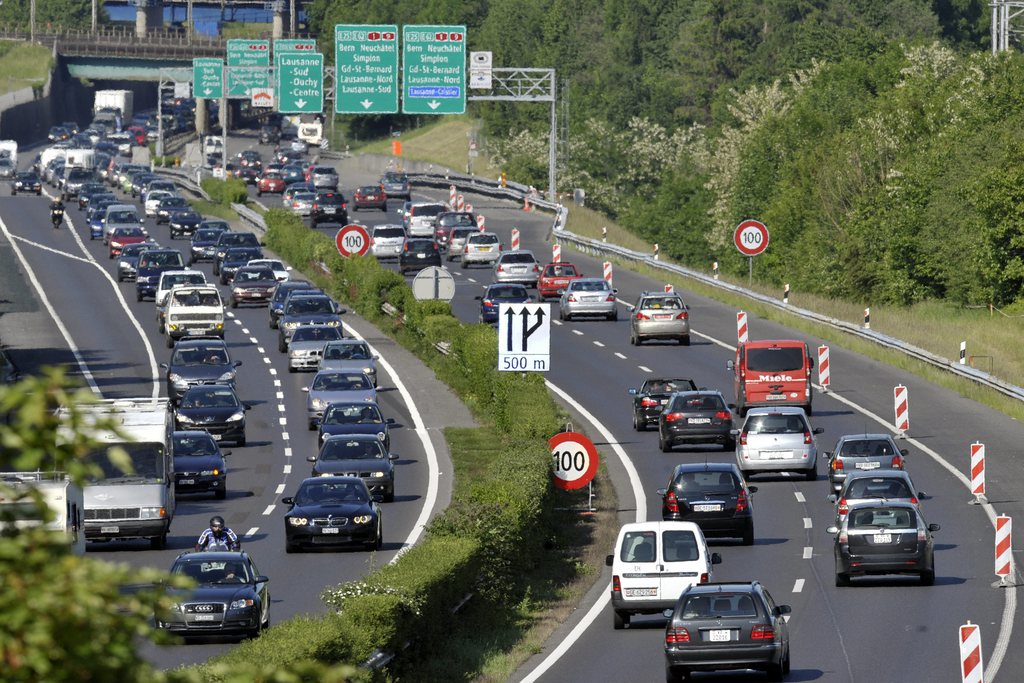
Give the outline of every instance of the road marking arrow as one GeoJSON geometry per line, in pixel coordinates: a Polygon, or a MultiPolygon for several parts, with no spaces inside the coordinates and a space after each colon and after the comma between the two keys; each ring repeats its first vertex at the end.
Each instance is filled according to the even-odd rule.
{"type": "Polygon", "coordinates": [[[366,109],[368,109],[373,103],[373,102],[367,99],[365,99],[359,103],[366,109]]]}
{"type": "Polygon", "coordinates": [[[440,102],[435,99],[427,103],[429,107],[433,110],[436,110],[441,104],[441,102],[440,102]]]}
{"type": "Polygon", "coordinates": [[[296,106],[301,109],[305,107],[307,103],[308,102],[303,99],[299,99],[295,101],[296,106]]]}

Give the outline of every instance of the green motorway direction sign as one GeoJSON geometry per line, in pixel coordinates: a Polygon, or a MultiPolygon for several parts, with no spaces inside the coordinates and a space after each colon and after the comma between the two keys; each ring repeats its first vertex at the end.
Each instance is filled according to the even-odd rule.
{"type": "Polygon", "coordinates": [[[371,114],[398,113],[398,34],[396,25],[335,25],[336,69],[335,109],[337,113],[371,114]]]}
{"type": "Polygon", "coordinates": [[[196,98],[218,99],[223,97],[223,82],[224,64],[221,59],[213,58],[194,58],[193,63],[193,93],[196,98]]]}
{"type": "Polygon", "coordinates": [[[270,80],[270,69],[266,67],[250,67],[228,66],[227,71],[227,99],[250,99],[252,89],[261,89],[271,87],[270,80]]]}
{"type": "Polygon", "coordinates": [[[274,39],[273,44],[274,67],[278,68],[278,59],[281,54],[288,52],[299,52],[308,54],[317,52],[317,45],[315,39],[309,38],[307,39],[274,39]]]}
{"type": "Polygon", "coordinates": [[[322,113],[324,102],[324,60],[321,53],[307,54],[300,52],[289,53],[279,55],[276,83],[276,90],[278,97],[278,112],[292,114],[310,113],[322,113]]]}
{"type": "Polygon", "coordinates": [[[466,100],[466,79],[465,26],[405,25],[403,29],[403,87],[402,112],[409,114],[461,114],[465,112],[466,100]]]}
{"type": "Polygon", "coordinates": [[[266,40],[242,39],[229,39],[227,43],[227,67],[270,67],[270,42],[266,40]]]}

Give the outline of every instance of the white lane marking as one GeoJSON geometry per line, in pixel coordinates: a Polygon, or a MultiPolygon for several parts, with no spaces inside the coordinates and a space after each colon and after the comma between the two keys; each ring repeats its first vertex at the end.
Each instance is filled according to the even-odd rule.
{"type": "Polygon", "coordinates": [[[584,333],[582,331],[575,329],[573,329],[572,332],[577,335],[581,337],[584,333]]]}
{"type": "Polygon", "coordinates": [[[555,319],[554,319],[550,321],[552,322],[550,323],[560,326],[564,324],[562,321],[555,319]]]}
{"type": "Polygon", "coordinates": [[[292,470],[292,466],[289,464],[287,464],[283,466],[283,474],[290,474],[292,470]]]}
{"type": "Polygon", "coordinates": [[[273,380],[275,388],[276,387],[282,387],[281,382],[279,379],[275,379],[276,380],[273,380]]]}
{"type": "Polygon", "coordinates": [[[271,359],[268,357],[264,356],[263,359],[266,365],[271,363],[271,359]]]}
{"type": "Polygon", "coordinates": [[[282,426],[286,426],[287,422],[287,418],[286,417],[283,417],[279,418],[279,424],[282,426]]]}
{"type": "Polygon", "coordinates": [[[797,502],[801,503],[805,503],[806,501],[805,497],[803,493],[799,491],[795,491],[794,494],[797,502]]]}
{"type": "Polygon", "coordinates": [[[228,318],[233,318],[235,317],[234,313],[229,311],[229,312],[225,313],[228,318]]]}
{"type": "Polygon", "coordinates": [[[293,453],[292,448],[287,446],[284,450],[284,456],[288,458],[292,457],[293,453]]]}
{"type": "Polygon", "coordinates": [[[796,580],[794,584],[793,591],[791,592],[797,593],[801,592],[804,586],[805,580],[801,578],[796,580]]]}
{"type": "Polygon", "coordinates": [[[619,352],[615,352],[614,355],[619,358],[622,359],[627,359],[627,357],[623,354],[619,352]]]}
{"type": "Polygon", "coordinates": [[[256,534],[259,529],[259,527],[253,527],[248,530],[244,535],[244,537],[249,538],[250,538],[256,534]]]}
{"type": "MultiPolygon", "coordinates": [[[[277,376],[277,370],[273,368],[270,368],[268,372],[273,376],[277,376]]],[[[274,385],[276,386],[280,386],[279,381],[274,385]]]]}
{"type": "Polygon", "coordinates": [[[653,371],[649,368],[645,366],[641,365],[637,367],[644,372],[648,373],[652,373],[653,371]]]}
{"type": "Polygon", "coordinates": [[[599,341],[594,340],[596,341],[593,341],[593,344],[599,347],[603,347],[606,345],[599,341]]]}
{"type": "Polygon", "coordinates": [[[266,352],[265,351],[264,347],[260,346],[257,346],[257,350],[261,355],[265,355],[266,352]]]}
{"type": "Polygon", "coordinates": [[[282,483],[277,486],[275,492],[278,496],[279,495],[283,493],[285,489],[285,485],[286,484],[282,483]]]}
{"type": "MultiPolygon", "coordinates": [[[[601,435],[614,451],[625,469],[629,480],[634,498],[635,522],[646,521],[646,510],[644,492],[640,477],[633,463],[625,451],[610,432],[593,414],[566,392],[546,379],[545,381],[547,387],[581,414],[601,435]]],[[[610,602],[610,590],[605,590],[582,619],[572,630],[539,665],[523,679],[521,683],[534,683],[562,657],[590,627],[610,602]]]]}
{"type": "Polygon", "coordinates": [[[283,400],[284,398],[284,393],[279,391],[280,392],[276,392],[275,397],[279,400],[283,400]]]}
{"type": "Polygon", "coordinates": [[[266,508],[263,513],[264,516],[268,516],[272,513],[276,506],[275,504],[271,504],[266,507],[266,508]]]}
{"type": "Polygon", "coordinates": [[[237,325],[241,326],[242,324],[241,320],[236,318],[234,321],[237,325]]]}
{"type": "Polygon", "coordinates": [[[282,440],[287,441],[289,441],[290,440],[289,435],[287,432],[282,432],[282,440]]]}
{"type": "Polygon", "coordinates": [[[812,559],[813,553],[813,547],[808,546],[803,548],[802,559],[812,559]]]}
{"type": "Polygon", "coordinates": [[[39,249],[45,251],[73,260],[85,263],[92,263],[89,259],[53,248],[18,235],[11,235],[12,239],[14,239],[39,249]]]}
{"type": "Polygon", "coordinates": [[[475,283],[478,281],[473,278],[467,278],[467,281],[471,283],[475,283]]]}
{"type": "Polygon", "coordinates": [[[278,411],[284,413],[286,409],[284,404],[278,404],[278,411]]]}
{"type": "MultiPolygon", "coordinates": [[[[379,356],[378,363],[393,380],[394,386],[401,396],[411,415],[415,434],[419,439],[426,456],[428,465],[427,490],[419,514],[409,535],[405,540],[402,547],[395,555],[389,564],[395,563],[403,553],[403,550],[415,544],[423,533],[437,503],[439,487],[438,480],[441,476],[437,454],[424,421],[408,389],[391,364],[372,345],[368,344],[372,352],[379,356]]],[[[355,330],[344,322],[343,327],[354,337],[359,337],[355,330]]]]}
{"type": "MultiPolygon", "coordinates": [[[[246,327],[242,327],[242,328],[241,332],[246,335],[250,335],[250,331],[246,327]]],[[[253,337],[249,338],[253,340],[253,343],[256,343],[257,340],[253,337]]]]}
{"type": "Polygon", "coordinates": [[[805,529],[809,529],[812,528],[812,519],[807,517],[803,518],[803,524],[805,529]]]}

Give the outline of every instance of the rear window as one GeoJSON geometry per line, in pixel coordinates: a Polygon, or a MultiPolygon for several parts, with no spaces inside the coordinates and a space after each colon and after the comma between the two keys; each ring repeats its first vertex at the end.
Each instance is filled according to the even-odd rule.
{"type": "Polygon", "coordinates": [[[700,553],[697,540],[692,531],[686,530],[669,530],[662,533],[664,561],[669,562],[696,561],[700,558],[700,553]]]}
{"type": "Polygon", "coordinates": [[[738,488],[739,484],[735,474],[729,471],[683,471],[677,477],[673,485],[682,490],[684,494],[724,494],[733,492],[738,488]]]}
{"type": "Polygon", "coordinates": [[[444,211],[444,206],[437,204],[439,205],[432,205],[412,206],[409,213],[414,216],[436,216],[444,211]]]}
{"type": "Polygon", "coordinates": [[[771,414],[767,415],[749,415],[743,430],[749,434],[792,434],[803,433],[808,430],[804,420],[800,415],[771,414]]]}
{"type": "Polygon", "coordinates": [[[753,598],[748,594],[733,594],[717,592],[712,595],[692,595],[687,598],[681,610],[681,619],[720,618],[753,618],[758,616],[753,598]]]}
{"type": "Polygon", "coordinates": [[[504,255],[501,259],[503,263],[534,263],[535,259],[532,254],[526,253],[509,253],[504,255]]]}
{"type": "Polygon", "coordinates": [[[467,242],[473,244],[494,244],[498,243],[498,239],[496,235],[471,235],[467,237],[467,242]]]}
{"type": "Polygon", "coordinates": [[[858,439],[844,441],[839,451],[839,455],[843,457],[877,457],[892,456],[896,454],[890,442],[884,439],[858,439]]]}
{"type": "Polygon", "coordinates": [[[850,514],[848,526],[851,529],[916,528],[916,522],[912,510],[904,508],[873,507],[865,509],[853,510],[850,514]]]}
{"type": "Polygon", "coordinates": [[[677,310],[682,308],[682,301],[677,297],[648,297],[642,301],[640,307],[643,309],[672,309],[677,310]]]}
{"type": "Polygon", "coordinates": [[[575,267],[571,265],[563,265],[553,264],[547,266],[544,272],[545,277],[573,277],[578,274],[575,267]]]}
{"type": "Polygon", "coordinates": [[[577,281],[569,282],[569,290],[572,291],[597,292],[608,291],[610,288],[609,284],[605,281],[577,281]]]}
{"type": "Polygon", "coordinates": [[[903,480],[890,478],[859,478],[851,482],[845,497],[858,499],[871,498],[911,498],[913,494],[903,480]]]}
{"type": "Polygon", "coordinates": [[[373,235],[376,238],[399,238],[405,236],[405,230],[399,227],[395,227],[393,228],[378,228],[374,230],[373,235]]]}
{"type": "Polygon", "coordinates": [[[800,370],[804,368],[804,349],[800,347],[771,347],[767,348],[746,348],[746,365],[748,370],[762,372],[774,372],[800,370]]]}
{"type": "Polygon", "coordinates": [[[624,562],[634,563],[645,562],[654,562],[657,555],[657,534],[653,531],[627,531],[624,536],[620,551],[620,559],[624,562]]]}
{"type": "Polygon", "coordinates": [[[674,398],[669,411],[675,412],[714,411],[724,411],[726,407],[723,400],[720,396],[710,395],[682,395],[674,398]]]}
{"type": "Polygon", "coordinates": [[[181,253],[176,252],[146,252],[140,258],[139,268],[150,266],[159,266],[163,267],[172,266],[182,267],[183,265],[181,253]]]}

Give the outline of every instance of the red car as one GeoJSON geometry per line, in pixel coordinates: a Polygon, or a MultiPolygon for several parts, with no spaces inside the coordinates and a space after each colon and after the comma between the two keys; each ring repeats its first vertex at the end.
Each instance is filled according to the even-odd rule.
{"type": "Polygon", "coordinates": [[[580,278],[584,276],[574,264],[563,262],[559,263],[551,263],[545,266],[538,281],[538,295],[540,300],[551,297],[560,297],[560,290],[565,289],[571,280],[580,278]]]}
{"type": "Polygon", "coordinates": [[[352,205],[352,210],[355,211],[366,208],[377,209],[387,212],[387,197],[381,186],[361,186],[356,189],[353,196],[352,205]]]}
{"type": "Polygon", "coordinates": [[[265,193],[273,193],[282,194],[286,188],[286,185],[282,175],[278,172],[274,171],[265,171],[260,177],[257,183],[257,195],[261,196],[265,193]]]}
{"type": "Polygon", "coordinates": [[[130,244],[142,243],[148,240],[148,235],[144,229],[140,227],[120,227],[113,230],[108,240],[109,250],[108,258],[112,259],[120,255],[122,248],[130,244]]]}
{"type": "Polygon", "coordinates": [[[128,128],[127,132],[133,136],[136,145],[143,146],[147,143],[147,134],[146,129],[142,126],[135,125],[128,128]]]}

